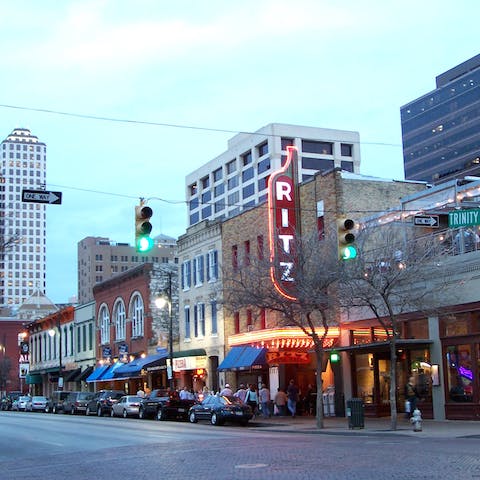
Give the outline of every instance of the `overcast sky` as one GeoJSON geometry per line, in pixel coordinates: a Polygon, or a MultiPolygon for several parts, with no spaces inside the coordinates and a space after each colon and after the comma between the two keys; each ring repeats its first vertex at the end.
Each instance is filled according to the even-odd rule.
{"type": "Polygon", "coordinates": [[[0,10],[0,141],[6,138],[15,127],[29,128],[47,147],[47,190],[63,191],[63,204],[47,206],[47,294],[54,302],[64,302],[77,293],[77,242],[87,236],[105,236],[115,241],[134,243],[134,207],[140,197],[151,198],[153,234],[163,233],[175,237],[185,232],[187,215],[184,199],[184,176],[226,150],[228,139],[239,131],[253,131],[273,122],[358,131],[361,139],[361,173],[403,180],[400,115],[399,107],[435,88],[435,76],[479,53],[478,28],[479,0],[436,1],[284,0],[201,1],[125,0],[4,0],[0,10]],[[127,120],[123,122],[82,118],[82,115],[127,120]],[[179,127],[200,127],[232,131],[231,133],[179,127]],[[147,125],[135,121],[180,126],[147,125]],[[38,110],[75,114],[61,115],[38,110]]]}

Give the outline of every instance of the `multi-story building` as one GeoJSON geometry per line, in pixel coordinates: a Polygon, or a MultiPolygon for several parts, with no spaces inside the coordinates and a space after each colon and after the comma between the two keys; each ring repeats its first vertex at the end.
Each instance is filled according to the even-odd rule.
{"type": "Polygon", "coordinates": [[[401,118],[405,179],[420,180],[432,183],[438,183],[465,176],[480,176],[480,137],[478,133],[480,128],[480,54],[436,77],[436,89],[401,107],[401,118]]]}
{"type": "Polygon", "coordinates": [[[93,287],[97,284],[109,279],[114,276],[142,263],[159,263],[164,264],[177,263],[176,254],[176,239],[164,235],[160,235],[154,238],[155,246],[148,254],[139,254],[134,247],[126,243],[118,243],[103,237],[86,237],[78,243],[77,253],[78,261],[78,300],[80,304],[87,303],[93,299],[93,287]]]}
{"type": "Polygon", "coordinates": [[[319,171],[325,171],[336,167],[358,174],[360,166],[360,140],[357,132],[272,123],[253,133],[240,133],[228,141],[228,150],[188,175],[186,179],[186,197],[188,208],[188,226],[194,225],[202,220],[231,217],[255,205],[265,202],[267,193],[267,183],[269,175],[280,167],[286,156],[286,149],[289,144],[297,147],[299,154],[298,181],[305,181],[319,171]]]}
{"type": "Polygon", "coordinates": [[[0,184],[0,244],[14,240],[9,247],[0,256],[0,306],[20,306],[37,286],[45,293],[46,287],[46,209],[44,204],[22,202],[22,189],[41,189],[45,187],[46,179],[46,145],[42,142],[27,129],[17,128],[1,143],[0,184]]]}

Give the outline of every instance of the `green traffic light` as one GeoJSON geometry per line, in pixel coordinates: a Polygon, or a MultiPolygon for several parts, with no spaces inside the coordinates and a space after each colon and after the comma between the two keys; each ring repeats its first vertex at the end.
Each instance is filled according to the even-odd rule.
{"type": "Polygon", "coordinates": [[[338,363],[340,360],[340,354],[337,352],[331,352],[330,357],[330,362],[333,363],[338,363]]]}
{"type": "Polygon", "coordinates": [[[357,250],[355,246],[353,245],[348,245],[342,249],[341,255],[341,259],[344,260],[348,260],[353,259],[357,257],[357,250]]]}
{"type": "Polygon", "coordinates": [[[139,253],[146,253],[150,251],[154,246],[154,241],[151,237],[147,236],[141,236],[137,241],[137,243],[136,248],[139,253]]]}

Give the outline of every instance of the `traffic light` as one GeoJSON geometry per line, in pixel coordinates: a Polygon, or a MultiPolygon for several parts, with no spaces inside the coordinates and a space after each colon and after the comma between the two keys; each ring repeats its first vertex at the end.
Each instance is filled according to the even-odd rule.
{"type": "Polygon", "coordinates": [[[330,354],[330,363],[332,364],[341,362],[340,361],[340,355],[338,352],[334,351],[333,350],[330,354]]]}
{"type": "Polygon", "coordinates": [[[152,229],[152,224],[150,223],[150,219],[153,214],[151,207],[141,205],[135,207],[135,245],[137,252],[142,253],[147,253],[153,248],[154,244],[154,240],[150,236],[152,229]]]}
{"type": "Polygon", "coordinates": [[[353,231],[355,227],[355,221],[349,218],[341,218],[337,220],[337,229],[338,251],[338,255],[340,260],[347,260],[356,258],[357,254],[357,249],[354,244],[355,240],[355,235],[353,231]]]}

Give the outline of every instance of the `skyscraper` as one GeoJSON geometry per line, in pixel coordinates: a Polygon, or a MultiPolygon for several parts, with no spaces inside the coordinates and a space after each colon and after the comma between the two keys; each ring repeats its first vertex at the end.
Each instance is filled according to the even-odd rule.
{"type": "Polygon", "coordinates": [[[27,129],[17,127],[1,144],[0,202],[0,306],[20,306],[37,288],[44,294],[46,289],[45,271],[46,265],[46,210],[44,204],[22,202],[22,189],[40,189],[46,185],[46,145],[42,142],[27,129]]]}
{"type": "Polygon", "coordinates": [[[401,107],[401,119],[405,177],[409,180],[418,180],[437,183],[466,176],[480,176],[480,54],[436,77],[436,89],[401,107]]]}

